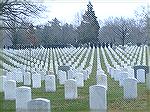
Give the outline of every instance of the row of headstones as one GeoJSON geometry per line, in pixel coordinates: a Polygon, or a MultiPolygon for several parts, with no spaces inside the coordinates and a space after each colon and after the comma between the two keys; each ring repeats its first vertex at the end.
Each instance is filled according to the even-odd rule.
{"type": "MultiPolygon", "coordinates": [[[[108,55],[113,65],[114,65],[114,67],[117,67],[118,65],[117,65],[117,62],[115,62],[115,60],[112,57],[110,53],[109,50],[106,49],[107,52],[108,53],[108,55]]],[[[120,60],[119,58],[117,59],[119,63],[120,62],[122,67],[125,67],[125,68],[127,67],[127,64],[130,65],[131,62],[130,62],[130,60],[127,60],[127,64],[125,64],[126,63],[120,60]],[[121,61],[121,62],[120,61],[121,61]]],[[[133,61],[132,62],[133,64],[132,65],[134,65],[135,62],[136,62],[136,59],[133,59],[133,61]]],[[[114,53],[116,55],[115,52],[114,53]]]]}
{"type": "Polygon", "coordinates": [[[31,88],[29,87],[24,86],[18,87],[16,89],[16,82],[12,80],[8,80],[10,81],[7,81],[6,86],[10,86],[12,88],[5,89],[5,93],[4,93],[6,101],[7,100],[15,100],[16,104],[16,112],[40,112],[38,111],[43,112],[49,112],[51,111],[50,100],[44,99],[45,98],[40,98],[32,99],[31,88]]]}
{"type": "MultiPolygon", "coordinates": [[[[112,49],[110,47],[110,50],[114,56],[114,59],[115,57],[117,61],[122,63],[121,64],[123,67],[126,62],[128,64],[126,65],[131,65],[131,61],[129,60],[132,58],[128,59],[125,57],[124,56],[124,61],[122,61],[118,55],[120,55],[120,52],[119,54],[115,54],[117,53],[112,49]]],[[[132,64],[133,66],[136,61],[135,57],[133,61],[132,60],[132,64]]],[[[138,52],[137,51],[137,53],[138,53],[138,52]]],[[[133,54],[134,54],[134,53],[133,52],[133,54]]],[[[122,56],[121,55],[121,57],[122,57],[122,56]]],[[[132,57],[132,56],[131,55],[131,57],[132,57]]]]}
{"type": "MultiPolygon", "coordinates": [[[[13,56],[16,58],[18,56],[13,56]]],[[[40,60],[37,60],[37,64],[38,62],[40,60]]],[[[33,64],[32,62],[31,65],[33,64]]],[[[20,52],[19,50],[18,52],[20,52]]],[[[19,56],[18,58],[20,58],[19,56]]],[[[16,53],[15,52],[15,54],[16,54],[16,53]]],[[[31,57],[31,59],[32,59],[32,58],[31,57]]],[[[13,63],[13,60],[12,61],[13,63]]],[[[15,61],[14,60],[14,62],[15,62],[15,61]]],[[[17,63],[17,65],[18,65],[18,64],[17,63]]]]}
{"type": "MultiPolygon", "coordinates": [[[[114,50],[114,51],[110,48],[111,52],[112,52],[117,61],[118,60],[118,61],[121,61],[119,57],[114,50]],[[117,57],[117,58],[116,57],[117,57]]],[[[130,65],[130,60],[125,57],[124,57],[124,61],[127,61],[127,64],[130,65]]],[[[116,49],[116,51],[118,50],[116,49]]],[[[120,53],[119,53],[120,54],[120,53]]],[[[122,57],[122,56],[121,56],[122,57]]]]}
{"type": "MultiPolygon", "coordinates": [[[[134,71],[131,67],[127,68],[122,68],[120,71],[119,68],[117,69],[114,68],[109,65],[108,62],[107,64],[105,63],[108,68],[110,68],[109,73],[111,76],[111,77],[115,79],[115,81],[119,81],[119,85],[122,86],[123,86],[124,90],[124,98],[131,99],[136,98],[137,96],[137,84],[138,82],[145,83],[145,70],[141,69],[137,70],[137,79],[134,78],[134,71]],[[128,72],[129,70],[129,74],[128,72]]],[[[105,58],[104,58],[106,61],[107,63],[107,59],[105,58]]],[[[105,57],[104,53],[103,56],[105,57]]]]}
{"type": "MultiPolygon", "coordinates": [[[[3,83],[8,80],[15,80],[17,82],[23,82],[24,85],[31,85],[31,79],[32,81],[32,87],[35,88],[40,88],[41,86],[41,80],[45,80],[45,86],[46,92],[55,92],[56,90],[55,76],[53,75],[43,75],[45,78],[42,79],[41,75],[40,74],[35,72],[36,73],[32,73],[32,78],[31,75],[29,72],[24,72],[24,73],[17,69],[12,72],[8,72],[7,71],[6,76],[1,76],[1,80],[3,83]]],[[[83,87],[84,85],[84,80],[87,80],[89,77],[90,72],[91,74],[92,69],[90,68],[91,69],[83,70],[82,73],[80,73],[77,71],[72,69],[68,71],[68,77],[66,76],[66,72],[62,71],[59,71],[59,75],[58,76],[60,84],[66,84],[64,83],[68,80],[66,79],[75,79],[77,82],[77,86],[79,87],[83,87]]],[[[3,85],[3,90],[5,90],[4,86],[3,85]]]]}
{"type": "Polygon", "coordinates": [[[9,80],[13,80],[17,82],[17,83],[19,82],[23,82],[23,85],[27,85],[28,86],[32,85],[32,89],[33,88],[40,88],[41,86],[41,81],[44,80],[45,80],[45,88],[46,92],[55,92],[56,90],[56,88],[55,75],[45,75],[43,79],[42,78],[40,74],[36,73],[32,74],[32,77],[31,74],[28,72],[26,72],[23,76],[22,72],[15,72],[15,74],[10,72],[5,75],[7,76],[0,76],[1,86],[1,91],[4,91],[5,89],[4,83],[9,80]],[[31,83],[32,81],[32,84],[31,83]]]}
{"type": "MultiPolygon", "coordinates": [[[[133,74],[131,75],[132,77],[136,77],[139,83],[140,82],[140,83],[144,83],[145,82],[145,74],[146,74],[145,70],[143,69],[143,67],[142,67],[143,65],[138,65],[139,67],[138,68],[141,68],[142,67],[142,69],[137,70],[137,73],[134,73],[134,70],[130,66],[128,67],[126,66],[124,67],[124,69],[128,69],[130,73],[129,74],[133,74]],[[140,66],[141,66],[141,67],[140,66]],[[135,76],[134,76],[135,75],[135,76]]],[[[143,54],[146,56],[146,53],[143,52],[143,54]]],[[[146,49],[146,46],[144,46],[144,49],[146,49]]],[[[137,65],[136,68],[137,68],[137,65]]],[[[133,53],[134,54],[134,53],[133,53]]],[[[144,58],[144,57],[143,57],[144,58]]],[[[133,60],[134,61],[134,60],[133,60]]],[[[122,69],[122,68],[121,69],[122,69]]]]}
{"type": "MultiPolygon", "coordinates": [[[[19,50],[14,50],[12,51],[10,50],[10,51],[6,51],[5,53],[12,56],[13,57],[23,62],[23,63],[26,63],[27,62],[28,65],[29,65],[30,61],[34,61],[35,62],[36,61],[36,58],[34,58],[32,57],[30,58],[30,56],[26,55],[26,53],[29,54],[29,50],[26,51],[25,50],[22,50],[22,51],[19,50]],[[29,60],[30,59],[30,61],[27,61],[24,58],[21,58],[21,57],[24,57],[29,60]],[[17,56],[20,55],[21,57],[17,56]],[[12,55],[11,53],[13,53],[12,55]],[[19,54],[18,53],[19,52],[19,54]],[[22,51],[23,51],[23,52],[22,51]],[[24,51],[25,51],[25,52],[24,51]],[[20,52],[21,52],[21,53],[20,52]],[[34,59],[35,59],[35,60],[34,59]]],[[[19,63],[15,65],[17,65],[20,66],[19,63]]],[[[34,65],[34,63],[31,63],[31,65],[34,65]]],[[[39,62],[39,60],[37,60],[37,63],[39,62]]],[[[37,54],[36,56],[38,56],[37,54]]],[[[31,51],[32,54],[32,51],[31,51]]],[[[35,53],[36,54],[36,53],[35,53]]],[[[12,60],[13,61],[13,60],[12,60]]]]}
{"type": "MultiPolygon", "coordinates": [[[[93,97],[95,97],[95,99],[100,98],[101,95],[100,96],[95,96],[95,94],[90,92],[90,107],[91,109],[103,109],[103,108],[106,108],[106,103],[105,103],[107,100],[102,100],[98,102],[97,104],[100,104],[99,105],[95,107],[95,105],[92,102],[95,102],[95,101],[93,97]],[[94,94],[94,96],[92,96],[94,94]],[[104,102],[103,104],[102,102],[104,102]],[[94,105],[92,106],[92,104],[94,105]],[[101,103],[100,103],[101,102],[101,103]],[[102,107],[103,106],[103,107],[102,107]]],[[[65,91],[67,91],[68,90],[68,95],[67,95],[68,97],[66,97],[67,99],[72,98],[71,96],[72,96],[76,98],[77,95],[76,94],[77,92],[74,93],[74,91],[76,91],[76,89],[72,89],[73,86],[71,86],[71,88],[70,88],[71,90],[67,89],[65,91]],[[70,93],[70,92],[72,92],[70,93]],[[72,90],[72,91],[71,90],[72,90]],[[72,93],[72,94],[71,94],[72,93]],[[69,97],[70,96],[70,97],[69,97]]],[[[69,86],[72,85],[72,84],[69,83],[70,80],[68,82],[67,81],[65,85],[67,85],[67,86],[69,85],[69,86]],[[67,85],[67,83],[69,83],[68,85],[67,85]]],[[[104,88],[104,86],[102,90],[98,90],[96,91],[97,92],[97,91],[101,91],[102,93],[105,93],[105,92],[102,92],[102,90],[105,90],[106,91],[104,88]]],[[[77,85],[75,85],[74,83],[75,87],[77,87],[77,85]]],[[[106,94],[102,94],[106,96],[106,94]]],[[[104,98],[104,96],[102,97],[101,98],[104,98]]],[[[72,81],[72,82],[75,82],[75,81],[72,81]]],[[[128,87],[126,91],[128,90],[128,87]]],[[[99,88],[101,88],[100,86],[99,88]]],[[[132,95],[130,95],[131,97],[132,95]]],[[[130,85],[131,88],[131,85],[130,85]]],[[[96,87],[97,87],[97,86],[96,87]]],[[[93,92],[93,91],[92,92],[93,92]]],[[[67,92],[66,92],[67,93],[67,92]]],[[[133,92],[134,93],[134,92],[133,92]]],[[[96,101],[97,101],[97,100],[96,101]]]]}
{"type": "MultiPolygon", "coordinates": [[[[133,52],[130,53],[131,55],[130,57],[129,54],[127,54],[124,52],[124,54],[120,56],[124,56],[125,54],[127,55],[127,58],[126,57],[124,57],[125,60],[127,60],[127,58],[130,58],[130,61],[132,59],[132,62],[129,62],[133,67],[135,64],[136,63],[140,65],[141,63],[142,62],[143,65],[146,65],[146,48],[147,48],[147,46],[143,46],[143,47],[137,47],[138,50],[135,49],[133,52]],[[142,55],[143,55],[143,59],[142,59],[142,55]],[[136,62],[137,59],[137,62],[136,62]],[[138,55],[140,55],[138,56],[138,55]],[[139,57],[137,58],[137,57],[139,57]],[[142,60],[141,59],[142,59],[142,60]]],[[[119,51],[118,51],[120,55],[123,50],[122,49],[117,48],[119,51]]]]}
{"type": "MultiPolygon", "coordinates": [[[[45,99],[41,98],[34,99],[32,100],[31,88],[29,87],[21,86],[23,87],[17,87],[16,89],[16,82],[12,80],[8,80],[10,81],[7,81],[6,86],[10,86],[14,89],[8,89],[6,93],[5,91],[5,99],[14,100],[16,101],[16,112],[32,112],[36,111],[45,112],[49,112],[51,111],[50,100],[45,99]]],[[[106,90],[107,89],[103,86],[99,85],[94,85],[89,88],[89,101],[90,109],[93,110],[106,110],[107,108],[106,90]]],[[[71,79],[70,79],[66,81],[65,86],[65,99],[76,99],[78,95],[77,94],[77,85],[75,80],[71,79]]]]}
{"type": "MultiPolygon", "coordinates": [[[[112,67],[110,67],[109,74],[110,74],[112,78],[114,78],[115,81],[119,81],[119,85],[122,86],[123,86],[123,80],[129,77],[131,78],[135,78],[134,69],[130,68],[132,67],[124,68],[116,69],[112,67]]],[[[136,73],[137,82],[140,83],[145,83],[146,78],[145,80],[145,74],[146,74],[144,69],[138,69],[136,73]]]]}
{"type": "MultiPolygon", "coordinates": [[[[37,68],[38,70],[38,67],[34,65],[36,69],[37,68]]],[[[40,61],[38,59],[37,62],[39,64],[38,62],[40,61]]],[[[32,66],[34,63],[31,63],[32,66]]],[[[53,67],[53,65],[51,66],[53,67]]],[[[20,51],[19,50],[19,52],[20,52],[20,51]]],[[[80,53],[80,52],[79,51],[79,53],[80,53]]],[[[32,59],[33,59],[33,58],[32,57],[32,59]]],[[[22,66],[22,65],[21,64],[21,66],[22,66]]],[[[24,66],[24,68],[25,68],[25,67],[24,66]]],[[[52,68],[52,69],[53,69],[54,68],[52,68]]]]}
{"type": "MultiPolygon", "coordinates": [[[[105,55],[103,52],[104,59],[105,61],[105,63],[108,67],[109,68],[108,71],[112,78],[114,78],[115,81],[119,81],[120,86],[122,86],[122,83],[123,79],[128,77],[135,78],[134,70],[135,69],[131,68],[131,66],[126,66],[122,67],[118,66],[117,67],[117,63],[113,63],[116,64],[116,66],[115,67],[117,68],[114,68],[109,65],[105,55]]],[[[136,75],[137,81],[141,83],[145,83],[145,74],[146,74],[144,69],[138,69],[136,75]]]]}
{"type": "MultiPolygon", "coordinates": [[[[97,85],[91,86],[89,89],[90,96],[89,94],[89,96],[90,100],[89,98],[90,105],[90,109],[95,110],[97,110],[101,112],[101,111],[104,112],[107,110],[107,88],[106,84],[107,76],[103,74],[104,75],[97,75],[97,85]]],[[[123,98],[126,99],[136,99],[137,97],[137,80],[135,78],[131,78],[127,77],[129,78],[124,79],[123,90],[124,95],[123,98]]],[[[150,80],[149,83],[150,85],[150,80]]]]}
{"type": "MultiPolygon", "coordinates": [[[[130,61],[133,58],[132,55],[130,57],[129,54],[126,54],[126,57],[125,54],[123,52],[121,52],[122,49],[119,49],[118,46],[117,49],[115,50],[118,53],[118,55],[120,55],[121,59],[123,60],[124,63],[126,61],[129,66],[131,64],[130,61]]],[[[137,57],[134,58],[134,60],[132,62],[136,62],[136,59],[137,57]],[[134,60],[135,60],[135,61],[134,60]]],[[[134,54],[134,52],[131,53],[134,54]]],[[[135,55],[136,56],[136,55],[135,55]]],[[[134,63],[133,63],[134,64],[134,63]]]]}
{"type": "MultiPolygon", "coordinates": [[[[74,64],[70,64],[75,60],[72,61],[72,60],[67,63],[66,65],[70,66],[71,65],[74,69],[76,67],[81,59],[84,52],[83,52],[78,59],[76,63],[75,61],[74,64]],[[69,62],[70,62],[70,63],[69,64],[69,62]]],[[[55,63],[56,69],[55,67],[56,73],[58,73],[57,69],[58,71],[58,66],[57,62],[55,63]]],[[[85,60],[82,65],[81,63],[82,68],[83,68],[85,64],[85,60]]],[[[73,59],[74,59],[74,58],[73,57],[73,59]]],[[[60,63],[60,62],[59,61],[59,63],[60,63]]],[[[61,63],[61,65],[62,65],[62,64],[61,63]]]]}
{"type": "MultiPolygon", "coordinates": [[[[33,70],[35,69],[34,67],[33,70]]],[[[25,67],[24,66],[24,68],[25,68],[25,67]]],[[[38,69],[37,68],[37,70],[38,70],[38,69]]]]}

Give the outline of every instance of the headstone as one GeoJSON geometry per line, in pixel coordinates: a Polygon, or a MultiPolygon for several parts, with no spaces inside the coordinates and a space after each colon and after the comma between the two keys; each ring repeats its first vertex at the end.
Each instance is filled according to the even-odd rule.
{"type": "Polygon", "coordinates": [[[109,73],[111,76],[111,74],[113,67],[110,66],[109,69],[109,73]]]}
{"type": "Polygon", "coordinates": [[[138,69],[137,72],[137,76],[136,74],[138,82],[141,83],[145,83],[145,70],[143,69],[138,69]]]}
{"type": "Polygon", "coordinates": [[[14,75],[12,72],[7,72],[6,75],[7,80],[15,80],[14,75]]]}
{"type": "Polygon", "coordinates": [[[54,75],[54,71],[51,69],[50,69],[47,74],[50,75],[54,75]]]}
{"type": "Polygon", "coordinates": [[[41,75],[37,73],[36,74],[32,74],[32,87],[35,88],[40,88],[41,86],[41,75]]]}
{"type": "Polygon", "coordinates": [[[7,80],[4,84],[4,89],[5,87],[4,94],[5,100],[15,100],[16,98],[16,81],[12,80],[7,80]]]}
{"type": "Polygon", "coordinates": [[[72,71],[71,68],[68,72],[68,79],[73,79],[74,75],[73,69],[72,71]]]}
{"type": "Polygon", "coordinates": [[[130,68],[128,70],[129,75],[128,73],[128,77],[135,78],[134,73],[134,69],[130,68]]]}
{"type": "Polygon", "coordinates": [[[76,79],[75,77],[77,83],[77,87],[83,87],[84,85],[84,78],[83,73],[77,73],[76,75],[76,79]]]}
{"type": "Polygon", "coordinates": [[[8,71],[6,70],[2,70],[2,75],[6,76],[6,75],[8,71]]]}
{"type": "Polygon", "coordinates": [[[24,75],[24,85],[31,85],[31,76],[30,72],[26,72],[24,75]]]}
{"type": "Polygon", "coordinates": [[[137,98],[137,80],[134,78],[126,78],[128,79],[124,79],[123,83],[124,82],[123,86],[124,88],[124,99],[133,99],[137,98]]]}
{"type": "Polygon", "coordinates": [[[34,99],[30,101],[27,103],[27,107],[28,111],[26,112],[51,112],[51,107],[50,100],[49,100],[42,98],[36,98],[38,99],[34,99]]]}
{"type": "Polygon", "coordinates": [[[0,92],[4,92],[4,88],[5,90],[4,85],[6,81],[6,76],[0,76],[0,92]]]}
{"type": "Polygon", "coordinates": [[[38,72],[41,76],[41,80],[45,80],[46,71],[42,70],[41,70],[38,72]]]}
{"type": "Polygon", "coordinates": [[[55,92],[56,90],[56,84],[55,79],[55,75],[46,75],[45,78],[45,86],[46,92],[55,92]]]}
{"type": "Polygon", "coordinates": [[[92,85],[94,86],[90,86],[89,89],[89,100],[90,110],[98,112],[106,112],[107,108],[107,98],[106,94],[107,96],[106,92],[106,88],[104,86],[100,85],[92,85]]]}
{"type": "Polygon", "coordinates": [[[77,85],[76,80],[72,79],[70,79],[66,81],[65,84],[65,99],[76,99],[77,97],[77,85]]]}
{"type": "Polygon", "coordinates": [[[96,79],[97,82],[97,85],[101,85],[105,87],[107,91],[107,75],[103,74],[95,76],[97,77],[97,81],[96,79]]]}
{"type": "Polygon", "coordinates": [[[87,80],[89,77],[88,70],[82,70],[81,73],[83,73],[84,80],[87,80]]]}
{"type": "Polygon", "coordinates": [[[104,72],[101,68],[100,70],[97,70],[97,74],[102,75],[100,74],[104,74],[104,72]]]}
{"type": "Polygon", "coordinates": [[[27,108],[27,102],[31,100],[31,89],[32,88],[23,86],[21,87],[17,87],[16,92],[16,112],[26,112],[27,108]]]}
{"type": "Polygon", "coordinates": [[[128,72],[123,72],[125,71],[121,72],[120,72],[119,85],[119,86],[123,86],[123,83],[124,79],[128,78],[128,72]]]}
{"type": "Polygon", "coordinates": [[[119,81],[120,74],[121,70],[119,69],[115,69],[114,78],[115,81],[119,81]]]}
{"type": "Polygon", "coordinates": [[[70,70],[70,66],[69,66],[63,65],[65,66],[59,66],[58,69],[59,70],[65,71],[66,73],[66,77],[68,80],[68,71],[70,70]]]}
{"type": "Polygon", "coordinates": [[[21,70],[17,70],[19,71],[15,71],[14,73],[16,80],[15,78],[16,82],[23,82],[23,72],[22,74],[21,70]]]}
{"type": "Polygon", "coordinates": [[[112,78],[114,78],[115,68],[112,67],[110,70],[111,79],[112,78]]]}
{"type": "Polygon", "coordinates": [[[59,80],[59,84],[64,84],[67,79],[66,74],[66,72],[64,71],[59,70],[58,74],[59,80]]]}
{"type": "Polygon", "coordinates": [[[136,65],[138,66],[134,66],[134,74],[135,78],[137,78],[136,73],[137,75],[137,70],[140,69],[144,69],[145,71],[145,77],[147,73],[148,75],[149,71],[149,67],[148,66],[140,65],[136,65]]]}

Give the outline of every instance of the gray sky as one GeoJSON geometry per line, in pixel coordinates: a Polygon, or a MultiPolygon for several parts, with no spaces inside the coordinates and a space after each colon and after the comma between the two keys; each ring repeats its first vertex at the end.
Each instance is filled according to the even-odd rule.
{"type": "MultiPolygon", "coordinates": [[[[48,7],[48,12],[46,13],[47,17],[47,19],[44,19],[37,21],[37,24],[42,23],[44,23],[49,20],[50,22],[53,18],[57,17],[56,18],[63,23],[70,23],[74,24],[75,23],[75,19],[77,16],[77,15],[81,18],[82,18],[81,15],[85,13],[85,10],[87,10],[87,5],[89,0],[40,0],[48,7]]],[[[134,16],[134,11],[139,9],[140,6],[147,6],[147,5],[150,0],[90,0],[92,2],[93,6],[93,8],[97,17],[97,21],[106,19],[110,16],[117,17],[123,16],[124,17],[129,17],[133,18],[134,16]]]]}

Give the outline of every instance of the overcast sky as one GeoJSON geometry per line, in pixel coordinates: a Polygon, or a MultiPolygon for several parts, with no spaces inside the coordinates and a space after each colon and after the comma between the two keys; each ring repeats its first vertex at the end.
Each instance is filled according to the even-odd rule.
{"type": "MultiPolygon", "coordinates": [[[[48,12],[45,14],[47,15],[47,19],[44,19],[37,21],[37,24],[44,23],[49,20],[50,22],[53,18],[57,17],[56,18],[63,23],[70,23],[74,24],[75,23],[75,19],[77,16],[81,17],[81,15],[85,13],[85,10],[87,10],[87,5],[89,0],[42,0],[42,1],[48,8],[48,12]]],[[[111,16],[118,17],[122,16],[125,17],[134,17],[134,11],[139,9],[141,5],[143,6],[147,6],[147,5],[150,0],[90,0],[93,6],[94,12],[95,10],[95,14],[97,17],[98,21],[106,19],[111,16]]]]}

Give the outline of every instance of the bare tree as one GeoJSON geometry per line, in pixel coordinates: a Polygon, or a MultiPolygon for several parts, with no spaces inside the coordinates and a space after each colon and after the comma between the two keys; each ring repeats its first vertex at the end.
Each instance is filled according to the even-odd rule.
{"type": "Polygon", "coordinates": [[[146,37],[147,37],[145,42],[148,42],[150,45],[150,34],[149,36],[150,32],[150,7],[148,4],[146,8],[146,6],[142,6],[138,9],[140,10],[135,10],[135,14],[136,20],[139,26],[142,26],[138,28],[142,28],[141,32],[142,31],[141,33],[144,33],[146,37]]]}
{"type": "Polygon", "coordinates": [[[44,6],[38,3],[32,3],[28,1],[24,0],[2,0],[0,3],[0,20],[3,21],[3,22],[5,26],[1,27],[0,28],[1,29],[6,29],[10,28],[8,24],[11,21],[19,23],[25,20],[25,18],[29,18],[29,17],[31,18],[40,17],[38,16],[42,13],[41,12],[45,11],[45,7],[42,7],[44,6]]]}
{"type": "Polygon", "coordinates": [[[120,17],[115,17],[117,18],[109,18],[109,19],[105,21],[105,24],[104,22],[106,29],[107,27],[107,32],[108,34],[106,35],[109,35],[109,31],[110,32],[115,35],[113,36],[112,40],[111,38],[112,42],[118,42],[115,44],[121,44],[123,46],[128,42],[135,43],[135,39],[134,36],[136,35],[135,32],[138,32],[138,27],[136,25],[136,21],[133,19],[128,18],[126,19],[122,17],[118,18],[120,17]]]}
{"type": "MultiPolygon", "coordinates": [[[[19,25],[23,22],[30,19],[31,21],[34,18],[38,18],[42,16],[40,14],[45,11],[46,7],[45,8],[42,4],[38,3],[34,3],[26,0],[4,0],[0,1],[0,20],[2,24],[1,23],[0,28],[1,32],[11,33],[11,40],[13,40],[13,45],[15,41],[16,43],[16,30],[19,29],[28,29],[28,27],[22,27],[22,25],[19,25]]],[[[3,37],[0,41],[1,41],[5,38],[3,35],[3,37]]]]}

